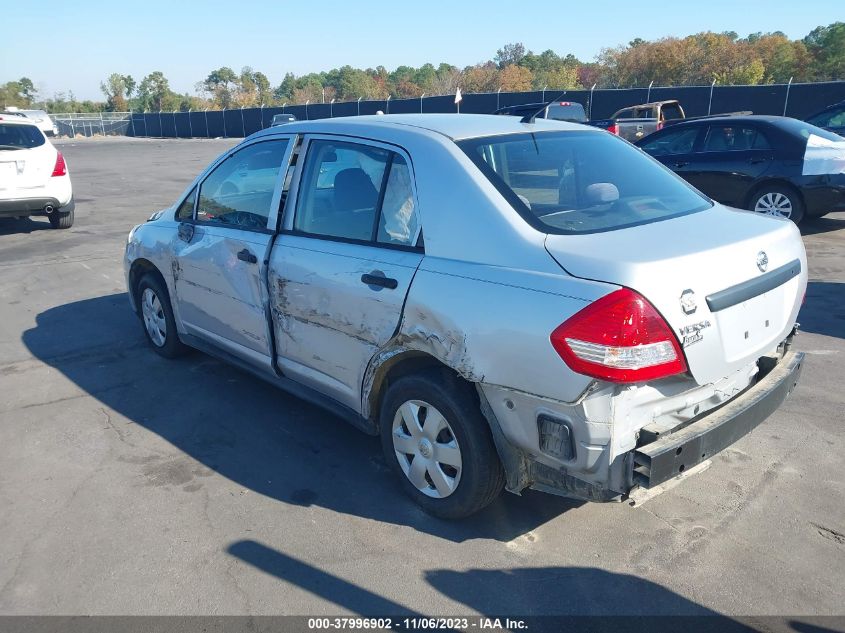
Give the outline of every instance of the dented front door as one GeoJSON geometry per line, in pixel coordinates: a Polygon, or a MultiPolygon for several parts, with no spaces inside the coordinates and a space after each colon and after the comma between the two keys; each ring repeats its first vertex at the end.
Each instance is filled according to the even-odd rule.
{"type": "Polygon", "coordinates": [[[191,221],[183,223],[174,242],[174,268],[175,298],[181,320],[187,332],[231,353],[252,364],[267,369],[271,366],[272,353],[266,307],[266,263],[280,200],[281,184],[280,174],[289,162],[291,138],[287,137],[272,137],[239,148],[216,165],[198,186],[198,198],[191,221]]]}

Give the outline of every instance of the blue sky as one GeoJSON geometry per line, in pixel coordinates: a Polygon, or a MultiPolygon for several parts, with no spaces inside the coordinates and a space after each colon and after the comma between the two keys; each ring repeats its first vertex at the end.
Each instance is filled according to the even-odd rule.
{"type": "Polygon", "coordinates": [[[27,75],[48,98],[55,92],[72,90],[79,99],[102,99],[98,83],[113,71],[132,75],[138,82],[151,71],[162,70],[176,92],[194,92],[194,85],[223,64],[238,70],[246,64],[265,73],[275,87],[287,72],[301,74],[349,64],[356,67],[419,65],[444,61],[463,67],[491,58],[503,44],[520,41],[536,53],[550,48],[561,54],[572,53],[584,60],[592,60],[601,48],[624,44],[636,37],[651,39],[669,35],[682,36],[705,30],[732,31],[742,34],[780,30],[792,38],[802,37],[817,26],[845,20],[845,0],[707,0],[644,4],[608,3],[529,0],[521,2],[493,0],[430,0],[410,3],[393,0],[381,2],[324,0],[307,2],[236,0],[221,1],[153,0],[128,4],[102,0],[80,2],[38,0],[36,9],[30,1],[6,3],[2,12],[4,25],[0,51],[0,84],[27,75]],[[663,5],[664,10],[645,8],[663,5]]]}

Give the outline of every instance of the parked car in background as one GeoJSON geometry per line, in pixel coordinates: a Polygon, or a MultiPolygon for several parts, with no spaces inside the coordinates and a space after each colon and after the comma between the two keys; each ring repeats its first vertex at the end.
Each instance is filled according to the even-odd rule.
{"type": "Polygon", "coordinates": [[[684,110],[677,100],[666,100],[627,107],[619,110],[606,120],[591,122],[595,126],[605,129],[629,141],[633,142],[661,129],[666,125],[685,118],[684,110]]]}
{"type": "Polygon", "coordinates": [[[523,117],[529,117],[533,115],[537,118],[544,118],[563,121],[579,123],[587,123],[588,119],[585,111],[583,105],[577,102],[565,101],[554,101],[556,102],[522,104],[500,108],[493,113],[499,115],[507,115],[523,117]]]}
{"type": "MultiPolygon", "coordinates": [[[[504,487],[516,493],[528,487],[581,499],[603,501],[628,497],[637,487],[652,488],[695,467],[746,434],[775,410],[798,382],[803,355],[790,348],[807,279],[806,254],[794,224],[751,213],[737,213],[711,201],[626,142],[596,129],[557,121],[485,115],[423,114],[351,117],[298,122],[255,133],[211,164],[171,206],[129,232],[124,262],[129,298],[152,348],[166,358],[177,356],[189,345],[225,359],[336,414],[381,439],[386,461],[408,494],[427,511],[442,517],[463,517],[488,505],[504,487]],[[221,186],[240,170],[261,172],[251,186],[228,192],[221,186]],[[265,178],[272,161],[276,178],[265,178]]],[[[312,416],[309,422],[330,433],[332,422],[312,416]]]]}
{"type": "Polygon", "coordinates": [[[23,217],[41,215],[47,216],[53,228],[70,229],[74,220],[74,205],[71,181],[64,157],[50,142],[32,120],[14,115],[0,114],[0,217],[23,217]]]}
{"type": "Polygon", "coordinates": [[[845,209],[845,138],[805,122],[785,117],[752,115],[748,116],[724,116],[686,121],[655,133],[636,143],[640,147],[710,197],[726,205],[790,219],[798,224],[804,217],[819,217],[829,212],[845,209]]]}
{"type": "Polygon", "coordinates": [[[274,126],[282,125],[293,122],[297,120],[293,114],[285,113],[281,113],[274,115],[271,121],[271,127],[274,126]]]}
{"type": "Polygon", "coordinates": [[[3,114],[8,114],[25,116],[33,121],[45,135],[49,137],[58,135],[58,128],[48,114],[43,110],[26,110],[13,107],[7,107],[3,114]]]}
{"type": "Polygon", "coordinates": [[[845,101],[832,105],[806,119],[807,123],[823,128],[840,135],[845,135],[845,101]]]}

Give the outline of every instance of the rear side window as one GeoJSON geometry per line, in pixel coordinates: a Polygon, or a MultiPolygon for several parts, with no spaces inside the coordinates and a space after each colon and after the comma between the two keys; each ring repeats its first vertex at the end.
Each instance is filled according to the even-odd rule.
{"type": "Polygon", "coordinates": [[[705,151],[745,151],[755,149],[770,149],[770,146],[764,135],[755,128],[742,126],[728,125],[714,125],[709,128],[705,142],[705,151]]]}
{"type": "Polygon", "coordinates": [[[611,230],[667,219],[707,209],[713,204],[677,176],[637,149],[614,135],[603,132],[577,131],[559,132],[555,131],[470,139],[457,143],[505,198],[532,226],[544,232],[566,234],[588,233],[611,230]]]}
{"type": "Polygon", "coordinates": [[[43,133],[36,127],[32,125],[10,124],[5,124],[0,121],[0,151],[7,150],[28,149],[38,147],[46,143],[43,133]]]}
{"type": "Polygon", "coordinates": [[[386,149],[362,144],[327,140],[313,140],[309,145],[298,195],[293,230],[312,235],[366,242],[376,241],[383,244],[410,246],[416,243],[418,224],[409,166],[402,156],[386,149]]]}
{"type": "Polygon", "coordinates": [[[700,127],[684,127],[660,134],[648,136],[646,141],[639,145],[644,150],[653,156],[676,155],[681,155],[691,153],[699,133],[700,127]]]}

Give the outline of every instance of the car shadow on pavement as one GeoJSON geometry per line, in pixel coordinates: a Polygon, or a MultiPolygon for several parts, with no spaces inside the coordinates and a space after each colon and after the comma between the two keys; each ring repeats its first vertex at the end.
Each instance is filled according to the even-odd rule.
{"type": "Polygon", "coordinates": [[[845,282],[809,281],[807,288],[805,301],[800,311],[797,319],[800,325],[800,331],[845,339],[845,282]]]}
{"type": "MultiPolygon", "coordinates": [[[[589,567],[534,567],[506,569],[434,570],[425,572],[425,581],[450,601],[462,605],[452,613],[424,613],[423,617],[436,616],[467,617],[471,612],[502,619],[499,629],[518,630],[519,626],[507,627],[504,618],[523,619],[526,629],[533,632],[570,630],[587,631],[649,631],[653,633],[668,631],[749,632],[757,629],[712,611],[656,583],[628,574],[620,574],[589,567]]],[[[242,540],[233,543],[226,549],[229,554],[255,568],[333,604],[340,613],[352,613],[365,617],[382,616],[421,617],[412,601],[414,594],[409,594],[408,603],[404,604],[378,594],[254,540],[242,540]]],[[[401,576],[402,570],[396,569],[397,576],[401,576]]]]}
{"type": "MultiPolygon", "coordinates": [[[[160,357],[148,347],[137,318],[132,313],[125,293],[73,302],[50,309],[36,316],[36,326],[23,334],[23,342],[34,357],[62,373],[67,379],[133,424],[145,427],[200,463],[245,488],[287,504],[323,507],[334,511],[411,527],[456,542],[483,537],[508,542],[582,503],[528,490],[520,497],[506,493],[485,510],[463,521],[442,521],[424,513],[406,497],[383,459],[378,438],[367,436],[334,415],[298,399],[245,372],[197,352],[172,362],[160,357]],[[67,334],[67,323],[74,323],[73,336],[67,334]]],[[[123,443],[118,458],[130,464],[141,464],[150,451],[123,443]]]]}
{"type": "Polygon", "coordinates": [[[801,234],[805,236],[831,232],[845,229],[845,217],[841,214],[835,214],[839,217],[830,217],[808,218],[799,225],[801,234]]]}
{"type": "Polygon", "coordinates": [[[0,219],[0,235],[4,235],[26,233],[31,233],[37,231],[44,230],[52,228],[50,222],[46,217],[35,220],[28,217],[23,219],[11,218],[6,218],[0,219]]]}

